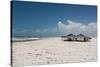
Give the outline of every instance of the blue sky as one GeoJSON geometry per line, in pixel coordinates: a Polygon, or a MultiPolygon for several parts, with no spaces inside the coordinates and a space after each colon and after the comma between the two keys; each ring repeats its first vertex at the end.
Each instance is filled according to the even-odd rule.
{"type": "Polygon", "coordinates": [[[58,25],[60,21],[63,25],[64,23],[66,26],[70,24],[70,22],[66,22],[69,20],[73,22],[74,24],[74,21],[77,25],[79,23],[84,25],[88,25],[93,22],[94,23],[98,22],[97,21],[97,13],[96,15],[97,11],[97,7],[95,6],[78,5],[70,4],[53,4],[47,3],[33,2],[17,1],[13,1],[13,7],[12,11],[13,11],[12,15],[13,19],[13,35],[25,35],[40,36],[51,36],[58,35],[58,30],[55,28],[58,28],[59,25],[58,25]],[[53,29],[53,32],[48,32],[51,31],[52,31],[53,29]],[[56,29],[55,31],[54,33],[54,29],[56,29]],[[44,31],[45,31],[47,32],[43,32],[44,31]],[[47,31],[46,30],[47,28],[47,31]]]}

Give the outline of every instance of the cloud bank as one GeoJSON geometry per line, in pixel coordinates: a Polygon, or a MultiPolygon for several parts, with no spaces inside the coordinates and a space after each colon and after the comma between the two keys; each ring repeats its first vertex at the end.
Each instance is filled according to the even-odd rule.
{"type": "Polygon", "coordinates": [[[69,34],[75,34],[75,35],[79,34],[83,34],[87,36],[94,37],[98,36],[97,35],[97,23],[95,22],[91,22],[87,24],[83,24],[80,22],[81,23],[70,21],[72,20],[67,20],[66,24],[62,23],[64,22],[59,21],[56,25],[55,27],[49,28],[50,27],[43,29],[38,29],[38,28],[34,30],[30,30],[29,32],[29,30],[17,31],[18,34],[19,32],[19,36],[21,32],[22,35],[26,35],[27,36],[28,35],[29,36],[33,35],[31,36],[61,36],[69,34]]]}
{"type": "Polygon", "coordinates": [[[97,24],[94,22],[88,23],[87,25],[80,23],[75,22],[68,20],[67,21],[68,24],[63,24],[60,20],[58,23],[58,28],[61,35],[70,34],[70,33],[75,34],[80,34],[80,33],[88,36],[95,37],[97,36],[97,24]]]}
{"type": "Polygon", "coordinates": [[[62,23],[64,22],[59,21],[56,25],[56,27],[43,29],[41,30],[39,29],[35,30],[35,33],[39,34],[37,35],[51,36],[60,36],[70,34],[77,34],[75,35],[79,34],[83,34],[87,36],[96,37],[97,35],[97,26],[96,22],[92,22],[87,24],[77,23],[79,22],[74,22],[70,20],[67,20],[66,24],[62,23]]]}

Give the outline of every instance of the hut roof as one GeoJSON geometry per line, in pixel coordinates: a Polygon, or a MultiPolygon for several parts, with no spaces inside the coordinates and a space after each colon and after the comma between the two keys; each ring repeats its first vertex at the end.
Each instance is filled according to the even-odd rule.
{"type": "Polygon", "coordinates": [[[76,36],[83,37],[87,37],[85,35],[81,34],[80,34],[76,36]]]}
{"type": "Polygon", "coordinates": [[[73,34],[69,34],[66,36],[76,36],[73,34]]]}

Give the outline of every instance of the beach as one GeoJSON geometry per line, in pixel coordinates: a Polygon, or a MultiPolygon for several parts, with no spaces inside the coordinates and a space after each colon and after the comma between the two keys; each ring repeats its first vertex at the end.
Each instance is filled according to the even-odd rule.
{"type": "Polygon", "coordinates": [[[93,62],[97,61],[97,39],[95,38],[93,38],[89,41],[91,42],[84,42],[68,41],[62,41],[60,37],[49,37],[51,38],[46,38],[38,40],[33,41],[19,42],[13,42],[12,45],[13,45],[12,50],[12,62],[14,67],[27,66],[37,65],[50,64],[56,64],[71,63],[87,62],[93,62]]]}

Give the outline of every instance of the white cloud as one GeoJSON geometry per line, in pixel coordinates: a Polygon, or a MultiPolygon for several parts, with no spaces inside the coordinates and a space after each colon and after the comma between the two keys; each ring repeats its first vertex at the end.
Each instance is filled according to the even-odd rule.
{"type": "Polygon", "coordinates": [[[64,35],[72,33],[73,34],[80,34],[80,33],[84,34],[88,36],[95,37],[97,34],[97,24],[96,23],[92,23],[92,22],[87,24],[87,25],[80,23],[75,22],[68,20],[67,23],[69,24],[64,24],[60,21],[58,22],[58,26],[60,33],[60,35],[64,35]]]}
{"type": "Polygon", "coordinates": [[[70,34],[77,34],[75,35],[79,34],[83,34],[87,36],[94,37],[98,36],[97,35],[97,24],[95,22],[87,23],[89,24],[84,24],[76,22],[70,21],[72,20],[67,20],[66,24],[65,24],[60,21],[57,23],[56,27],[43,29],[37,29],[33,32],[40,34],[39,33],[44,36],[46,35],[49,36],[60,36],[70,34]]]}
{"type": "MultiPolygon", "coordinates": [[[[17,31],[19,33],[26,34],[34,35],[39,36],[60,36],[70,34],[81,34],[79,33],[86,35],[86,36],[95,37],[97,36],[97,26],[96,22],[91,22],[87,24],[83,24],[80,22],[81,23],[70,21],[72,20],[67,20],[66,24],[62,23],[64,22],[59,21],[56,25],[55,27],[49,28],[50,27],[43,29],[36,29],[32,31],[32,29],[29,33],[29,30],[27,30],[17,31]]],[[[17,32],[16,31],[15,29],[13,32],[17,32]]]]}

